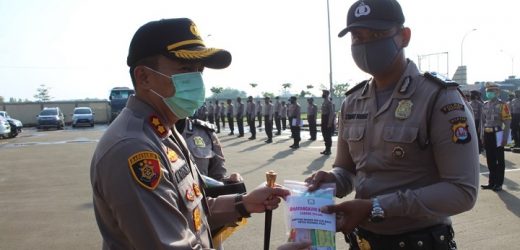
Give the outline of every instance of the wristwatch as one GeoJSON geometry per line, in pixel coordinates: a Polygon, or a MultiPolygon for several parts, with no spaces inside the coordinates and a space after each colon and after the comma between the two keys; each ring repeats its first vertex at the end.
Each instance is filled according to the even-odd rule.
{"type": "Polygon", "coordinates": [[[247,218],[251,217],[251,215],[247,210],[244,205],[243,200],[243,194],[237,194],[235,197],[235,208],[238,213],[243,217],[247,218]]]}
{"type": "Polygon", "coordinates": [[[377,197],[372,199],[371,198],[372,204],[372,208],[369,220],[374,223],[382,222],[385,218],[384,210],[382,208],[377,197]]]}

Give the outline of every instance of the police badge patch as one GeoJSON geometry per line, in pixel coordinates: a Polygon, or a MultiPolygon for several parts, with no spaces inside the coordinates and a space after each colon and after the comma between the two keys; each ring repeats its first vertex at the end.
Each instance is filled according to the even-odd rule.
{"type": "Polygon", "coordinates": [[[455,143],[459,144],[463,144],[467,143],[471,141],[471,135],[468,128],[467,122],[467,118],[465,117],[458,117],[451,119],[450,122],[452,125],[451,129],[453,134],[452,135],[452,141],[455,143]]]}
{"type": "Polygon", "coordinates": [[[399,100],[398,106],[395,111],[395,117],[402,120],[407,119],[410,115],[412,110],[413,104],[411,100],[401,100],[400,102],[399,100]]]}
{"type": "Polygon", "coordinates": [[[154,190],[158,185],[160,181],[162,175],[160,163],[158,154],[150,151],[143,151],[135,154],[128,158],[129,167],[133,177],[141,186],[149,190],[154,190]]]}

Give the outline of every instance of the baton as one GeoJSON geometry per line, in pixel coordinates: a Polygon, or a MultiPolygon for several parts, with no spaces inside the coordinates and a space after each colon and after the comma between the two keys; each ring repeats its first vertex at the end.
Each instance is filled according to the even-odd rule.
{"type": "MultiPolygon", "coordinates": [[[[265,213],[265,218],[264,239],[264,250],[269,250],[270,238],[271,229],[272,215],[272,210],[266,210],[265,213]]],[[[271,170],[267,172],[266,173],[266,177],[267,183],[265,184],[269,187],[273,188],[275,185],[276,178],[277,174],[272,170],[271,170]]]]}

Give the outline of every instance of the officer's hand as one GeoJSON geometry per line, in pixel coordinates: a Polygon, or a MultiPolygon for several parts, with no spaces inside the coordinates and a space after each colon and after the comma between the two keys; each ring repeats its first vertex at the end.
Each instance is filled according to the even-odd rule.
{"type": "Polygon", "coordinates": [[[308,191],[310,192],[314,191],[319,188],[322,183],[326,183],[335,182],[336,180],[335,176],[332,173],[323,171],[319,171],[306,178],[305,182],[307,183],[308,187],[308,191]]]}
{"type": "Polygon", "coordinates": [[[256,188],[251,192],[243,196],[244,205],[247,211],[251,213],[261,213],[267,210],[272,210],[276,209],[281,201],[280,197],[284,197],[290,194],[290,191],[286,189],[281,187],[279,184],[272,188],[265,186],[260,186],[256,188]]]}
{"type": "Polygon", "coordinates": [[[336,213],[337,221],[337,226],[336,231],[340,232],[349,233],[362,222],[368,219],[372,209],[372,203],[370,200],[362,199],[356,199],[348,201],[335,205],[324,206],[320,210],[324,213],[330,214],[332,213],[336,213]]]}
{"type": "Polygon", "coordinates": [[[243,182],[243,180],[242,176],[238,173],[232,173],[231,175],[222,179],[223,182],[226,183],[236,183],[243,182]]]}
{"type": "Polygon", "coordinates": [[[312,242],[308,241],[304,241],[306,242],[293,242],[285,243],[277,248],[277,250],[303,250],[310,249],[312,242]]]}

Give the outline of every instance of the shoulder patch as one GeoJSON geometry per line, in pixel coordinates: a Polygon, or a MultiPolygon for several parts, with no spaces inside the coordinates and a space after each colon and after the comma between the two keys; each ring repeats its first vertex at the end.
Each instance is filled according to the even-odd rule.
{"type": "Polygon", "coordinates": [[[149,190],[154,190],[158,185],[162,176],[161,166],[160,163],[160,159],[157,153],[150,151],[142,151],[133,155],[128,158],[128,162],[131,174],[136,182],[143,187],[149,190]]]}
{"type": "Polygon", "coordinates": [[[465,117],[456,117],[450,120],[451,125],[452,124],[451,128],[452,134],[452,142],[459,144],[465,144],[471,141],[471,133],[469,132],[469,128],[467,124],[467,118],[465,117]]]}
{"type": "Polygon", "coordinates": [[[194,119],[192,120],[194,125],[205,129],[208,130],[212,131],[212,132],[216,130],[216,126],[215,125],[208,122],[197,119],[194,119]]]}
{"type": "MultiPolygon", "coordinates": [[[[364,87],[368,84],[369,80],[365,80],[353,87],[347,91],[346,90],[345,96],[347,96],[356,91],[362,88],[363,87],[364,87]]],[[[364,90],[363,92],[365,92],[364,90]]]]}
{"type": "Polygon", "coordinates": [[[435,74],[436,73],[425,72],[424,75],[424,77],[436,83],[445,88],[450,87],[455,87],[459,86],[459,84],[451,80],[445,79],[440,78],[439,75],[435,74]]]}

